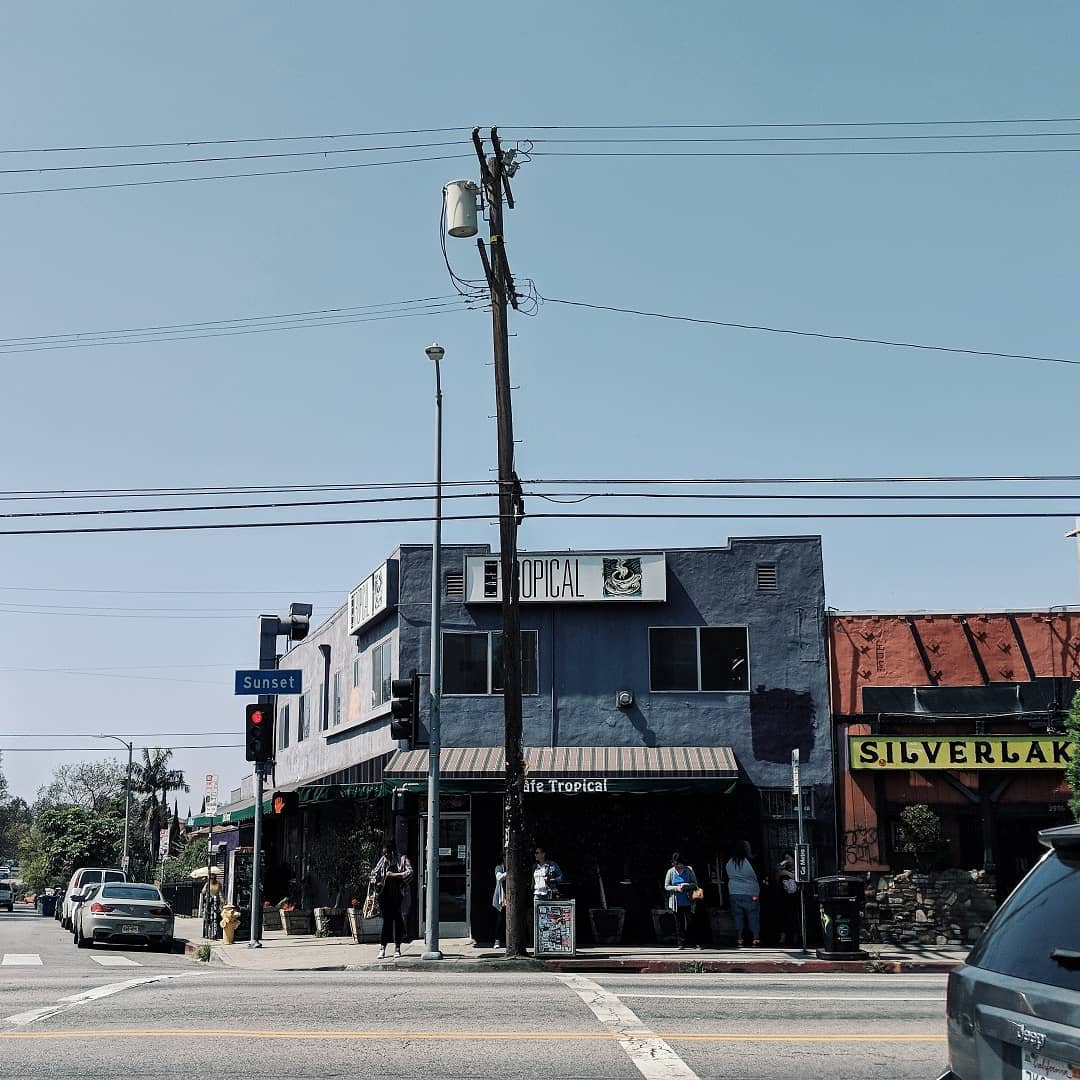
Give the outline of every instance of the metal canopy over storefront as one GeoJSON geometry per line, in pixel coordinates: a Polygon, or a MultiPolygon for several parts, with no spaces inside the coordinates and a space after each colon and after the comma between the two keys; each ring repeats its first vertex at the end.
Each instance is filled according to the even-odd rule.
{"type": "MultiPolygon", "coordinates": [[[[566,747],[526,747],[526,794],[626,793],[680,790],[695,791],[713,790],[730,791],[740,773],[731,747],[566,747]]],[[[440,756],[440,771],[446,790],[461,792],[495,790],[505,780],[505,758],[501,747],[443,747],[440,756]]],[[[387,784],[400,789],[420,791],[427,777],[428,750],[412,750],[395,753],[383,771],[387,784]]]]}

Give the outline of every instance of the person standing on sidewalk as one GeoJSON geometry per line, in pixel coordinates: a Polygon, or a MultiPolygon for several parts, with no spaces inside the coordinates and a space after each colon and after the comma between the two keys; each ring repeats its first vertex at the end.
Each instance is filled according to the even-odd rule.
{"type": "Polygon", "coordinates": [[[385,959],[386,947],[392,939],[395,947],[393,955],[395,959],[401,957],[401,943],[404,936],[405,886],[411,879],[413,871],[407,856],[397,853],[393,840],[384,843],[382,856],[372,871],[371,880],[375,885],[383,918],[383,923],[377,960],[385,959]]]}
{"type": "Polygon", "coordinates": [[[694,892],[700,888],[693,868],[684,863],[679,852],[674,852],[671,859],[671,865],[665,878],[664,887],[668,895],[668,905],[675,914],[676,926],[676,939],[679,950],[685,949],[689,945],[694,943],[698,949],[704,948],[698,939],[694,918],[696,905],[693,899],[694,892]]]}
{"type": "Polygon", "coordinates": [[[743,945],[743,932],[748,927],[751,933],[753,946],[760,946],[760,883],[751,861],[750,844],[744,840],[736,842],[735,853],[725,864],[730,905],[739,945],[743,945]]]}
{"type": "Polygon", "coordinates": [[[558,884],[563,878],[561,867],[553,860],[549,860],[544,849],[538,846],[534,850],[535,863],[533,871],[533,892],[534,900],[558,899],[558,884]]]}
{"type": "Polygon", "coordinates": [[[776,871],[778,886],[778,909],[780,917],[780,944],[793,948],[799,937],[799,899],[794,854],[790,849],[785,851],[776,871]]]}
{"type": "Polygon", "coordinates": [[[494,948],[499,949],[503,947],[506,935],[506,895],[505,884],[506,872],[505,858],[495,867],[495,887],[492,899],[492,905],[496,912],[496,922],[494,948]]]}

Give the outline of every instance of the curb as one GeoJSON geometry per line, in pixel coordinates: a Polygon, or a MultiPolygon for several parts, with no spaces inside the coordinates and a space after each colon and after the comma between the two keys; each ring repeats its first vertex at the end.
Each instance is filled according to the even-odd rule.
{"type": "Polygon", "coordinates": [[[639,974],[830,973],[893,974],[947,974],[958,966],[960,962],[942,961],[832,961],[812,959],[802,960],[737,960],[733,959],[667,960],[630,959],[626,960],[567,960],[543,960],[543,966],[546,971],[569,973],[577,972],[639,974]]]}

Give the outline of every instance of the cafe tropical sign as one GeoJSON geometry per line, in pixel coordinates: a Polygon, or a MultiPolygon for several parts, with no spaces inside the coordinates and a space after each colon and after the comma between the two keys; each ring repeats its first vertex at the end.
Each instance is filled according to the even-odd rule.
{"type": "Polygon", "coordinates": [[[856,770],[973,770],[1065,769],[1072,759],[1070,741],[1066,738],[1042,737],[1004,736],[959,736],[928,738],[916,737],[848,736],[850,768],[856,770]]]}
{"type": "MultiPolygon", "coordinates": [[[[519,588],[522,603],[638,602],[666,600],[666,561],[664,553],[615,553],[531,552],[518,554],[519,588]]],[[[465,562],[465,603],[500,603],[502,596],[501,565],[499,556],[468,556],[465,562]]]]}

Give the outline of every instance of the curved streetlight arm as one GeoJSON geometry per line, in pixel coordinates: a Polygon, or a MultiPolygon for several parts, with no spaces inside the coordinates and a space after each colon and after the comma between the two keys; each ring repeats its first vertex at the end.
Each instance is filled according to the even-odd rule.
{"type": "Polygon", "coordinates": [[[121,865],[125,873],[129,866],[129,843],[130,821],[131,785],[132,769],[133,742],[123,739],[119,736],[107,734],[100,734],[93,737],[104,739],[112,739],[125,746],[128,752],[128,757],[125,788],[125,803],[123,847],[121,865]]]}

